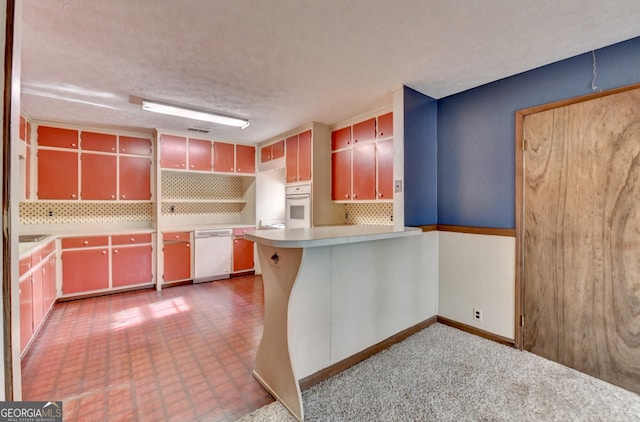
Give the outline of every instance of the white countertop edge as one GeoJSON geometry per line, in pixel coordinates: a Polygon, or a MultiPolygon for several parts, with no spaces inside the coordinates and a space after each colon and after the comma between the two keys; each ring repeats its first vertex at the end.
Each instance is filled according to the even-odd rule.
{"type": "Polygon", "coordinates": [[[307,229],[261,230],[244,234],[245,238],[260,244],[276,247],[289,248],[298,248],[328,246],[388,239],[419,235],[423,232],[420,228],[410,227],[395,231],[392,227],[388,226],[347,225],[343,226],[331,226],[315,227],[307,229]]]}

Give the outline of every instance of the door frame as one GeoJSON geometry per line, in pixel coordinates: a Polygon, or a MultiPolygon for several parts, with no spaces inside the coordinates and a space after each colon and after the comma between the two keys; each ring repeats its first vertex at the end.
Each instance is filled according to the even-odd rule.
{"type": "Polygon", "coordinates": [[[526,116],[549,110],[616,94],[640,88],[640,83],[634,84],[599,92],[557,101],[519,110],[515,114],[515,210],[516,232],[516,249],[515,257],[516,261],[515,282],[515,346],[519,349],[523,349],[523,329],[525,316],[523,315],[524,305],[523,273],[524,267],[523,245],[524,239],[523,225],[524,217],[524,172],[526,144],[523,133],[524,125],[524,120],[526,116]]]}

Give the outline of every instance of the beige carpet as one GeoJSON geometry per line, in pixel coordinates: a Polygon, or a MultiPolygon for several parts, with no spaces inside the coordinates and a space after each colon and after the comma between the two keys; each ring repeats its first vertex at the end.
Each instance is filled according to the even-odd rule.
{"type": "MultiPolygon", "coordinates": [[[[640,421],[640,396],[527,352],[515,350],[441,324],[434,324],[402,342],[303,392],[305,421],[568,421],[640,421]]],[[[276,402],[243,417],[241,422],[270,421],[294,421],[283,406],[276,402]]]]}

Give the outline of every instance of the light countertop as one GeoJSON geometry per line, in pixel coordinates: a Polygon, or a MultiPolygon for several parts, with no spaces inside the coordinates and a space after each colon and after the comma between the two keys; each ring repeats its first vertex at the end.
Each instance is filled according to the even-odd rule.
{"type": "Polygon", "coordinates": [[[423,232],[419,228],[407,227],[401,230],[396,230],[391,226],[365,225],[342,225],[340,226],[322,226],[309,228],[270,230],[259,230],[249,233],[245,233],[244,237],[259,244],[287,248],[297,248],[326,246],[394,238],[418,235],[423,232]]]}

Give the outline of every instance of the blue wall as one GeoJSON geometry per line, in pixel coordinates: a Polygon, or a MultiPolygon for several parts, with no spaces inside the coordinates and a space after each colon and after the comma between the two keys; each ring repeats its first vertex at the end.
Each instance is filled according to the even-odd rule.
{"type": "Polygon", "coordinates": [[[410,226],[437,224],[437,100],[404,86],[404,149],[405,171],[404,177],[405,185],[405,225],[410,226]]]}
{"type": "MultiPolygon", "coordinates": [[[[437,223],[442,224],[500,228],[515,228],[515,112],[519,109],[592,93],[593,64],[591,52],[437,100],[437,223]]],[[[422,145],[435,129],[428,128],[430,134],[420,137],[415,134],[408,138],[405,132],[405,219],[407,225],[432,224],[433,217],[432,210],[423,201],[430,200],[432,175],[420,167],[433,166],[431,145],[422,145]],[[422,179],[411,180],[414,176],[422,179]]],[[[599,91],[640,82],[640,37],[596,51],[597,75],[596,84],[599,91]]],[[[405,130],[412,125],[405,120],[405,130]]]]}

